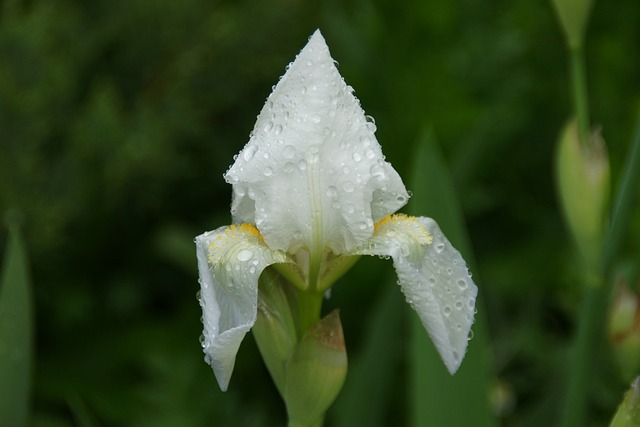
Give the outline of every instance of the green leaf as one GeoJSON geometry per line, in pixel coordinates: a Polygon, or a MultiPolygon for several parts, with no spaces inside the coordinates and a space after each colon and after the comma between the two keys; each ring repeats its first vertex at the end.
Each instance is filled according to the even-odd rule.
{"type": "MultiPolygon", "coordinates": [[[[475,274],[474,279],[479,288],[476,319],[473,329],[475,336],[470,342],[467,354],[458,372],[452,377],[447,371],[417,316],[411,313],[411,343],[409,380],[411,413],[410,426],[471,426],[480,427],[498,425],[488,399],[493,374],[486,316],[483,302],[482,287],[475,274]]],[[[464,221],[451,175],[444,162],[442,154],[433,136],[427,131],[419,143],[416,151],[413,175],[410,184],[413,195],[410,210],[412,214],[431,217],[436,220],[447,237],[462,254],[472,272],[477,272],[473,261],[470,242],[465,230],[464,221]]]]}
{"type": "Polygon", "coordinates": [[[13,224],[10,228],[8,243],[0,283],[0,426],[8,426],[21,427],[26,426],[29,409],[29,398],[33,342],[32,337],[32,321],[33,315],[26,253],[19,228],[13,224]]]}
{"type": "Polygon", "coordinates": [[[373,315],[368,316],[371,321],[366,331],[362,351],[349,360],[349,372],[342,392],[331,411],[333,425],[340,427],[364,426],[371,427],[382,427],[388,424],[384,417],[389,408],[388,402],[393,400],[394,390],[394,380],[397,370],[398,350],[401,346],[402,312],[407,307],[395,282],[395,278],[384,280],[384,292],[372,307],[373,315]]]}

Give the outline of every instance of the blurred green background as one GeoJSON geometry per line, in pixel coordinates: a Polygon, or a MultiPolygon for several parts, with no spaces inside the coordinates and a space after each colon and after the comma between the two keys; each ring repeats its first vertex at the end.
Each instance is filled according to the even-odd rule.
{"type": "MultiPolygon", "coordinates": [[[[327,1],[105,0],[5,0],[0,2],[0,214],[20,217],[30,260],[37,324],[31,419],[32,426],[284,426],[285,410],[249,336],[242,345],[229,391],[221,394],[197,342],[201,331],[194,235],[229,223],[230,188],[221,177],[243,145],[271,88],[314,30],[320,27],[347,83],[353,86],[366,112],[375,117],[384,154],[404,178],[410,176],[414,147],[427,130],[436,136],[452,174],[466,219],[477,265],[474,277],[478,279],[489,324],[496,388],[507,396],[495,407],[502,425],[535,426],[555,418],[566,354],[580,300],[578,264],[554,194],[553,155],[558,132],[572,111],[565,46],[550,3],[543,1],[410,0],[395,4],[382,0],[327,1]]],[[[601,126],[610,151],[614,189],[635,124],[640,98],[640,1],[596,2],[586,42],[592,121],[601,126]]],[[[328,307],[340,307],[350,357],[357,359],[381,298],[403,299],[399,289],[385,293],[390,264],[363,260],[336,286],[328,307]]],[[[594,426],[609,420],[627,385],[604,350],[590,407],[594,426]]],[[[382,425],[401,425],[407,420],[402,375],[396,376],[380,411],[382,425]]],[[[640,218],[636,210],[618,265],[638,265],[640,218]]],[[[391,360],[398,373],[407,372],[401,347],[391,360]]],[[[5,252],[7,228],[0,228],[0,256],[5,252]]],[[[340,407],[328,415],[328,426],[348,408],[340,407]]],[[[396,334],[400,343],[408,333],[405,327],[396,334]]],[[[369,372],[371,386],[376,386],[376,372],[369,372]]]]}

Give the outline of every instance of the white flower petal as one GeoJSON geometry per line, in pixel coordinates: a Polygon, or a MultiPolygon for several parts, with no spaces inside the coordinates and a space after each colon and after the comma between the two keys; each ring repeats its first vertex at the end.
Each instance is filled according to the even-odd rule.
{"type": "Polygon", "coordinates": [[[255,323],[257,311],[258,280],[262,271],[269,265],[287,261],[286,255],[279,251],[272,251],[266,246],[257,230],[251,225],[243,224],[219,228],[196,237],[197,254],[201,288],[200,293],[200,301],[203,311],[204,332],[202,345],[205,353],[205,359],[212,367],[221,389],[226,390],[232,373],[238,348],[244,336],[255,323]]]}
{"type": "Polygon", "coordinates": [[[468,337],[474,317],[477,289],[460,254],[448,241],[434,220],[423,217],[411,217],[404,215],[391,215],[376,223],[376,230],[367,247],[357,253],[392,257],[402,290],[408,302],[418,314],[450,373],[454,373],[458,370],[467,348],[468,337]]]}
{"type": "Polygon", "coordinates": [[[358,101],[339,73],[320,32],[316,31],[273,90],[259,116],[249,142],[239,154],[224,178],[234,187],[232,209],[235,222],[255,223],[269,247],[294,253],[301,248],[314,248],[320,240],[323,247],[337,254],[347,253],[363,244],[372,235],[374,222],[404,205],[409,197],[400,177],[390,164],[386,162],[374,134],[375,126],[371,118],[366,117],[358,101]]]}

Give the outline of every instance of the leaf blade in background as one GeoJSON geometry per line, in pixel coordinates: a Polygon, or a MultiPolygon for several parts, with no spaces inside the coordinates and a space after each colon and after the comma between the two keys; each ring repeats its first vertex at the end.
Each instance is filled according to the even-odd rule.
{"type": "MultiPolygon", "coordinates": [[[[459,371],[453,377],[449,374],[417,316],[412,313],[410,338],[411,342],[409,379],[410,397],[410,425],[417,427],[446,425],[454,427],[475,426],[480,427],[497,425],[497,421],[490,404],[489,397],[493,371],[486,315],[483,306],[482,287],[479,285],[476,320],[472,329],[475,335],[470,342],[467,353],[459,371]]],[[[409,208],[411,214],[431,217],[436,220],[447,237],[462,254],[470,268],[471,272],[475,271],[470,242],[465,229],[463,216],[456,194],[452,178],[437,144],[430,132],[425,132],[418,144],[410,187],[413,192],[412,202],[409,208]]]]}
{"type": "Polygon", "coordinates": [[[32,338],[33,318],[33,309],[31,299],[31,290],[26,252],[20,231],[17,225],[10,225],[8,243],[2,270],[2,276],[0,280],[0,425],[7,426],[21,427],[26,426],[29,412],[29,401],[33,344],[32,338]]]}
{"type": "Polygon", "coordinates": [[[331,411],[333,421],[332,425],[339,427],[349,427],[360,425],[371,427],[382,427],[386,425],[386,417],[391,396],[395,393],[393,385],[398,366],[397,348],[401,346],[400,338],[403,327],[403,311],[406,306],[394,279],[395,275],[384,278],[384,291],[371,309],[374,314],[367,317],[372,320],[367,328],[362,351],[349,361],[349,371],[344,388],[331,411]]]}

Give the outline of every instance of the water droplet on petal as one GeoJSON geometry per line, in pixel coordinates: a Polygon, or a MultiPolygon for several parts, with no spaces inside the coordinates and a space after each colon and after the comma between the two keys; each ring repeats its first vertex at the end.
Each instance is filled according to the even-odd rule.
{"type": "Polygon", "coordinates": [[[362,157],[360,153],[356,152],[354,152],[352,156],[353,160],[357,162],[358,162],[362,160],[362,157]]]}
{"type": "Polygon", "coordinates": [[[374,177],[381,181],[384,180],[385,176],[384,168],[379,164],[374,164],[376,165],[371,166],[370,171],[373,177],[374,177]]]}
{"type": "Polygon", "coordinates": [[[474,335],[474,334],[473,330],[469,330],[468,337],[467,336],[468,340],[469,340],[473,339],[474,335]]]}
{"type": "Polygon", "coordinates": [[[443,309],[443,314],[448,317],[451,313],[452,311],[451,307],[447,305],[443,309]]]}
{"type": "Polygon", "coordinates": [[[283,128],[282,125],[279,124],[274,127],[274,132],[277,136],[278,135],[282,132],[283,128]]]}
{"type": "Polygon", "coordinates": [[[329,197],[335,197],[337,194],[337,188],[333,186],[329,186],[326,191],[326,195],[329,197]]]}
{"type": "Polygon", "coordinates": [[[249,261],[253,256],[253,252],[252,251],[247,249],[244,249],[237,253],[237,260],[243,262],[249,261]]]}
{"type": "Polygon", "coordinates": [[[245,161],[250,161],[253,157],[257,151],[257,147],[253,145],[251,145],[246,147],[243,153],[243,157],[245,161]]]}
{"type": "Polygon", "coordinates": [[[267,177],[271,176],[273,173],[273,169],[270,167],[266,167],[264,170],[263,174],[267,177]]]}
{"type": "Polygon", "coordinates": [[[462,309],[464,305],[462,301],[459,300],[455,302],[455,307],[457,310],[461,310],[462,309]]]}
{"type": "Polygon", "coordinates": [[[444,249],[445,246],[444,243],[440,242],[435,247],[435,249],[437,253],[441,253],[444,249]]]}
{"type": "Polygon", "coordinates": [[[467,289],[468,285],[465,279],[459,279],[457,282],[458,285],[461,290],[467,289]]]}
{"type": "Polygon", "coordinates": [[[355,187],[353,183],[350,181],[348,181],[343,184],[343,188],[345,192],[349,193],[354,191],[355,187]]]}
{"type": "Polygon", "coordinates": [[[376,153],[372,149],[368,149],[367,151],[366,149],[365,155],[368,159],[372,159],[376,157],[376,153]]]}
{"type": "Polygon", "coordinates": [[[286,159],[291,159],[295,156],[296,152],[296,151],[295,147],[291,145],[288,145],[284,147],[283,152],[283,157],[286,159]]]}
{"type": "Polygon", "coordinates": [[[300,160],[298,164],[299,169],[301,170],[305,170],[307,168],[307,164],[305,160],[300,160]]]}
{"type": "Polygon", "coordinates": [[[292,173],[295,169],[295,165],[293,163],[289,162],[287,162],[284,166],[284,172],[288,174],[292,173]]]}
{"type": "Polygon", "coordinates": [[[264,125],[263,129],[268,132],[269,131],[273,128],[273,123],[270,121],[264,125]]]}

